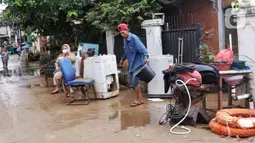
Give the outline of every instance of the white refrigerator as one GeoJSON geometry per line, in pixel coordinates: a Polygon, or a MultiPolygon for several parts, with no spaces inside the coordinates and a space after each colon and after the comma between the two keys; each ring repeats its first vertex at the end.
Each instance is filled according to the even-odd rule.
{"type": "Polygon", "coordinates": [[[170,89],[168,93],[166,93],[164,91],[164,81],[163,76],[164,76],[162,72],[163,70],[168,69],[169,65],[173,65],[173,56],[171,55],[158,55],[156,56],[150,56],[149,66],[150,64],[150,66],[156,74],[152,81],[149,83],[148,84],[148,97],[154,98],[158,98],[169,97],[171,96],[171,92],[170,89]]]}

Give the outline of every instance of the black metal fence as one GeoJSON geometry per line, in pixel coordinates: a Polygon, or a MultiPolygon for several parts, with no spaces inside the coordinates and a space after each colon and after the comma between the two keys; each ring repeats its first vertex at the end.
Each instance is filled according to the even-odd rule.
{"type": "MultiPolygon", "coordinates": [[[[177,59],[178,49],[178,40],[179,38],[183,38],[183,62],[201,62],[200,50],[201,38],[201,25],[196,23],[196,14],[189,14],[185,16],[184,15],[170,16],[165,16],[165,24],[163,28],[162,34],[162,38],[163,54],[170,54],[174,56],[174,59],[177,59]]],[[[118,62],[119,62],[124,52],[123,45],[124,39],[119,35],[115,37],[114,52],[116,56],[118,62]]],[[[137,35],[141,40],[146,47],[147,47],[146,40],[146,34],[145,30],[140,27],[140,25],[137,25],[137,26],[131,29],[131,32],[137,35]]]]}
{"type": "Polygon", "coordinates": [[[178,45],[179,41],[178,40],[179,38],[183,38],[183,62],[201,62],[200,53],[201,33],[201,26],[200,24],[196,24],[196,15],[194,14],[190,14],[185,17],[184,15],[172,16],[166,16],[166,20],[162,34],[162,38],[163,54],[170,54],[174,56],[174,60],[175,62],[178,57],[178,45]]]}

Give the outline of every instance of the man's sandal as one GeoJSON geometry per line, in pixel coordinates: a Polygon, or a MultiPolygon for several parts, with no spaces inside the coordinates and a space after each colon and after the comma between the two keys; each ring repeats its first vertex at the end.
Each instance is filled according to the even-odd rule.
{"type": "Polygon", "coordinates": [[[135,100],[129,105],[132,107],[134,107],[144,104],[142,100],[140,103],[136,100],[135,100]]]}

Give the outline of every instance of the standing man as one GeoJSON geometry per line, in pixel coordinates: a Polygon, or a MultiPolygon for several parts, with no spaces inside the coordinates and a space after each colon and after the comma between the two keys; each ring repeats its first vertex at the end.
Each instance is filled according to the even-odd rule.
{"type": "Polygon", "coordinates": [[[140,82],[139,78],[134,75],[136,72],[138,70],[146,63],[148,62],[148,58],[149,58],[147,50],[139,38],[134,34],[129,32],[128,30],[128,26],[125,24],[119,24],[118,29],[118,30],[120,34],[124,39],[124,55],[121,60],[120,63],[121,66],[123,66],[123,63],[127,58],[128,62],[128,70],[130,74],[130,78],[131,88],[133,88],[135,90],[136,98],[137,99],[132,102],[131,103],[131,107],[135,107],[139,105],[143,104],[143,100],[141,91],[140,86],[140,82]]]}
{"type": "Polygon", "coordinates": [[[6,74],[8,71],[8,67],[9,53],[8,53],[6,48],[3,48],[2,50],[1,57],[3,65],[4,73],[6,74]]]}

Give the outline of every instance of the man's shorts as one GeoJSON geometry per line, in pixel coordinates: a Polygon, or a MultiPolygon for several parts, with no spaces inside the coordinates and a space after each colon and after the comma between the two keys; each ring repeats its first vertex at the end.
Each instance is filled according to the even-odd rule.
{"type": "Polygon", "coordinates": [[[130,72],[130,85],[131,83],[130,87],[133,88],[140,85],[140,79],[133,74],[135,74],[135,70],[134,72],[130,72]]]}

